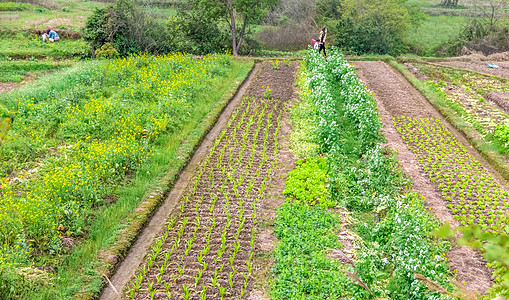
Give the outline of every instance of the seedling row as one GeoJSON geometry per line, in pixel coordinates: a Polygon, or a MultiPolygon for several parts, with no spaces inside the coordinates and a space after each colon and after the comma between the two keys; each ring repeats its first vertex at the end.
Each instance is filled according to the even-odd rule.
{"type": "Polygon", "coordinates": [[[392,119],[395,126],[409,147],[414,153],[431,180],[447,202],[449,207],[454,215],[454,218],[464,225],[478,223],[485,230],[499,231],[501,225],[499,221],[500,216],[506,214],[509,206],[508,198],[508,192],[502,188],[488,171],[473,157],[468,152],[443,125],[440,121],[435,119],[398,117],[392,119]]]}
{"type": "Polygon", "coordinates": [[[258,204],[265,189],[270,175],[276,163],[279,128],[284,105],[279,101],[266,97],[262,99],[247,98],[242,102],[214,143],[209,154],[204,160],[180,201],[180,205],[170,218],[162,236],[156,240],[144,263],[140,266],[124,294],[128,299],[238,299],[245,298],[248,293],[253,264],[256,235],[255,228],[258,204]]]}

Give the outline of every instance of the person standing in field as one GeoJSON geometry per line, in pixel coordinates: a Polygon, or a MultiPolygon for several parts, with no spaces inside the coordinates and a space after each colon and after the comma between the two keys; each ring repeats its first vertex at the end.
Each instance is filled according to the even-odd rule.
{"type": "Polygon", "coordinates": [[[58,35],[55,31],[48,29],[42,34],[43,42],[47,42],[46,41],[48,38],[50,42],[54,42],[59,40],[59,36],[58,35]]]}
{"type": "Polygon", "coordinates": [[[327,28],[325,27],[324,26],[320,33],[318,41],[319,45],[319,52],[320,54],[323,49],[324,54],[325,58],[327,56],[325,48],[325,44],[327,33],[327,28]]]}

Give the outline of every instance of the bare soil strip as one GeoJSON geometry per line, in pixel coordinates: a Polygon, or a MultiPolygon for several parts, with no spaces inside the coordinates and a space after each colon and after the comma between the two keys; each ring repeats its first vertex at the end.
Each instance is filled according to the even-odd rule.
{"type": "MultiPolygon", "coordinates": [[[[435,118],[442,121],[446,128],[452,133],[459,143],[465,147],[473,157],[479,161],[495,178],[500,184],[505,185],[505,181],[501,177],[482,157],[454,127],[450,125],[422,95],[399,73],[383,62],[354,62],[360,77],[375,94],[378,108],[384,125],[382,131],[387,140],[387,146],[398,151],[398,158],[405,172],[410,176],[414,183],[413,188],[424,196],[426,204],[430,209],[442,222],[449,221],[453,227],[459,226],[458,222],[453,219],[453,215],[447,207],[448,202],[445,201],[436,186],[432,184],[416,157],[409,149],[393,125],[391,117],[435,118]]],[[[450,269],[457,272],[457,281],[464,282],[466,289],[483,293],[491,286],[491,270],[485,267],[485,263],[480,254],[468,248],[454,245],[448,254],[450,269]]]]}
{"type": "Polygon", "coordinates": [[[120,292],[127,284],[142,261],[150,245],[158,234],[160,234],[167,219],[170,213],[178,205],[178,200],[194,174],[200,161],[206,156],[215,139],[220,133],[220,131],[225,125],[242,99],[251,81],[259,71],[259,67],[256,63],[254,68],[244,82],[228,105],[227,105],[216,123],[196,151],[191,160],[181,173],[169,195],[160,207],[155,213],[151,220],[139,236],[127,255],[111,279],[111,284],[104,289],[100,299],[120,299],[120,295],[116,293],[114,289],[120,292]]]}

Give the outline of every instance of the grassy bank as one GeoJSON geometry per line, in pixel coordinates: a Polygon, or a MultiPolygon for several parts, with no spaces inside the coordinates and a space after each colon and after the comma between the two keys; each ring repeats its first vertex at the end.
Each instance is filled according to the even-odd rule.
{"type": "Polygon", "coordinates": [[[21,82],[26,75],[36,76],[47,71],[52,70],[56,70],[68,67],[75,63],[74,61],[56,61],[46,60],[40,61],[35,60],[31,61],[0,61],[0,67],[3,71],[0,75],[0,82],[21,82]]]}
{"type": "MultiPolygon", "coordinates": [[[[156,58],[148,56],[132,57],[125,60],[81,63],[62,74],[55,74],[36,84],[26,87],[0,99],[14,117],[15,121],[2,148],[2,160],[11,166],[4,173],[23,177],[27,185],[22,188],[3,178],[3,195],[10,195],[11,202],[26,199],[25,209],[35,213],[27,214],[37,222],[27,223],[23,213],[11,216],[11,220],[17,220],[26,236],[24,252],[26,256],[3,274],[3,286],[16,286],[8,295],[45,299],[49,297],[68,298],[72,296],[98,294],[102,285],[102,275],[110,271],[111,266],[104,265],[104,251],[115,244],[118,256],[124,254],[137,231],[122,233],[123,229],[151,215],[148,210],[141,216],[131,215],[149,191],[156,187],[164,189],[158,180],[165,176],[170,184],[181,169],[225,102],[224,96],[245,77],[251,64],[232,60],[226,56],[212,56],[199,60],[180,55],[156,58]],[[32,282],[41,279],[33,289],[18,285],[20,280],[30,278],[20,270],[32,264],[48,271],[32,278],[32,282]],[[39,207],[30,196],[48,188],[52,191],[43,198],[47,214],[41,219],[37,213],[39,207]],[[10,152],[11,147],[35,149],[27,156],[19,157],[20,151],[10,152]],[[127,245],[118,246],[120,232],[127,245]],[[38,118],[38,133],[30,126],[38,118]],[[37,168],[36,175],[25,171],[37,168]],[[55,170],[65,170],[63,177],[55,170]],[[210,84],[215,89],[205,88],[210,84]],[[33,244],[29,240],[39,240],[33,244]]],[[[7,239],[4,233],[3,245],[15,249],[20,240],[7,239]]],[[[139,230],[143,222],[136,228],[130,230],[139,230]]]]}
{"type": "Polygon", "coordinates": [[[41,37],[34,34],[31,35],[27,34],[19,33],[14,36],[4,36],[0,37],[0,60],[7,61],[21,59],[46,59],[49,57],[58,60],[67,59],[84,58],[88,56],[88,47],[83,40],[60,39],[58,42],[43,42],[41,37]]]}

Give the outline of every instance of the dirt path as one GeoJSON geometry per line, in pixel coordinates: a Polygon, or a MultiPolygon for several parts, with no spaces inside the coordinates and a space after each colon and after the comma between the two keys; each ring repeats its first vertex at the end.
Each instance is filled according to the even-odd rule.
{"type": "Polygon", "coordinates": [[[0,93],[6,93],[17,88],[21,86],[21,84],[17,83],[0,83],[0,93]]]}
{"type": "MultiPolygon", "coordinates": [[[[468,142],[463,135],[453,128],[417,90],[399,73],[383,62],[354,62],[360,77],[375,94],[376,101],[384,126],[382,131],[387,140],[388,146],[398,151],[398,158],[405,172],[410,176],[414,183],[413,188],[424,196],[426,204],[429,208],[442,222],[449,221],[454,227],[459,225],[447,207],[448,202],[444,200],[437,187],[432,184],[413,152],[411,152],[393,125],[391,117],[434,118],[440,120],[464,147],[501,183],[505,182],[468,142]]],[[[467,289],[484,293],[491,285],[491,271],[485,267],[485,263],[480,254],[466,247],[460,247],[455,244],[448,254],[450,267],[453,272],[457,269],[457,280],[464,283],[467,289]]]]}
{"type": "Polygon", "coordinates": [[[207,154],[214,141],[220,133],[220,130],[224,127],[243,97],[252,80],[260,70],[259,64],[255,64],[254,68],[244,82],[232,100],[225,108],[212,130],[208,133],[188,164],[180,175],[169,195],[154,215],[149,223],[145,228],[111,279],[111,282],[114,288],[110,285],[105,288],[100,298],[105,300],[121,298],[116,294],[115,289],[120,293],[125,285],[126,285],[134,274],[137,267],[139,266],[155,237],[160,234],[167,219],[170,213],[177,206],[178,201],[194,174],[199,164],[207,154]]]}
{"type": "MultiPolygon", "coordinates": [[[[173,297],[188,297],[195,299],[204,295],[211,299],[225,294],[227,299],[237,297],[248,298],[253,286],[253,279],[250,275],[255,251],[261,247],[255,225],[257,207],[263,206],[265,202],[257,195],[266,188],[267,180],[274,170],[278,131],[288,101],[292,98],[295,66],[280,66],[280,70],[273,70],[271,65],[267,62],[258,65],[199,149],[173,189],[168,198],[151,221],[112,280],[119,293],[135,274],[139,277],[140,287],[135,292],[135,299],[145,299],[150,296],[167,299],[167,292],[173,297]],[[270,100],[264,100],[264,92],[268,85],[272,91],[270,100]],[[156,236],[162,237],[157,244],[152,244],[156,236]],[[169,216],[172,226],[165,226],[169,216]],[[138,265],[146,271],[136,271],[138,265]],[[158,244],[161,248],[156,251],[153,247],[158,244]]],[[[116,297],[114,291],[110,288],[104,291],[101,299],[112,299],[116,297]]]]}

